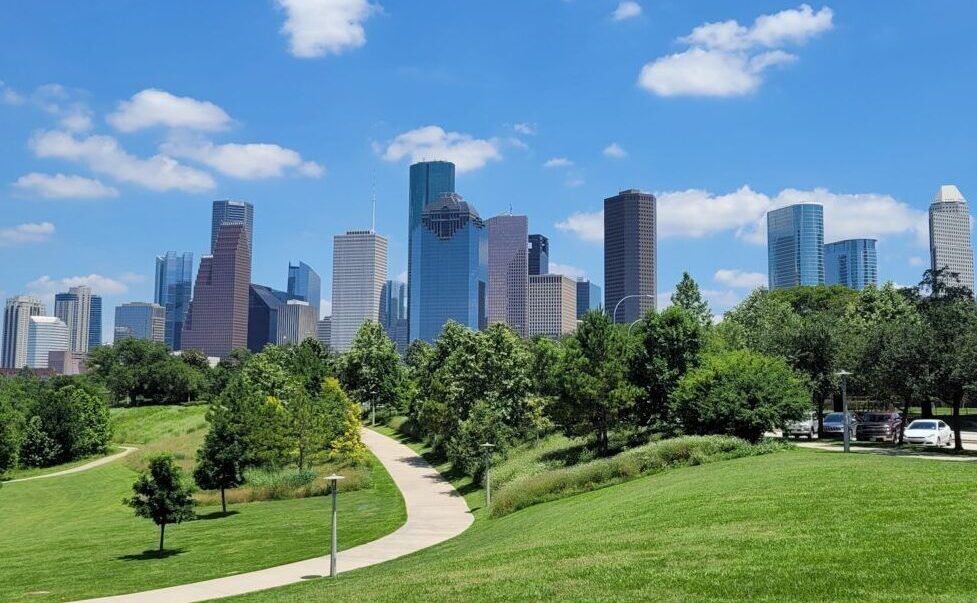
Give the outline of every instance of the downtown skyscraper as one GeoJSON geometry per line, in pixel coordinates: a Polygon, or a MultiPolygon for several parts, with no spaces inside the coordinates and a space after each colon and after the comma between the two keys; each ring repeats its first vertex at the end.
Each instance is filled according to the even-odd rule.
{"type": "MultiPolygon", "coordinates": [[[[439,198],[443,193],[455,193],[455,164],[445,161],[423,161],[410,165],[409,198],[408,242],[408,314],[412,313],[410,309],[418,304],[421,293],[418,286],[421,276],[421,267],[414,264],[414,257],[420,253],[420,249],[415,253],[414,248],[420,245],[422,214],[427,206],[439,198]]],[[[418,338],[413,330],[417,325],[411,320],[409,326],[409,336],[410,340],[418,338]]]]}
{"type": "Polygon", "coordinates": [[[101,333],[101,325],[93,326],[93,317],[99,324],[101,320],[101,299],[93,295],[90,287],[86,285],[70,287],[68,293],[59,293],[55,295],[54,310],[54,315],[67,325],[69,337],[68,351],[82,353],[88,352],[93,338],[97,337],[100,345],[101,333]],[[94,304],[96,316],[93,316],[93,302],[97,299],[94,304]],[[92,331],[97,330],[97,334],[92,331]]]}
{"type": "Polygon", "coordinates": [[[943,185],[937,192],[929,209],[929,228],[931,267],[933,271],[944,270],[950,274],[944,276],[945,284],[951,286],[962,286],[974,291],[974,263],[970,216],[967,201],[955,185],[943,185]]]}
{"type": "Polygon", "coordinates": [[[296,265],[288,263],[287,292],[290,298],[306,302],[314,308],[317,322],[320,316],[321,292],[321,280],[319,274],[307,264],[301,261],[296,265]]]}
{"type": "Polygon", "coordinates": [[[344,352],[348,350],[358,330],[366,320],[379,321],[382,292],[388,276],[388,243],[386,238],[371,231],[350,231],[334,237],[332,297],[331,348],[338,352],[344,352]]]}
{"type": "Polygon", "coordinates": [[[528,251],[528,272],[530,275],[549,274],[549,241],[547,237],[541,234],[530,234],[528,237],[529,250],[528,251]]]}
{"type": "Polygon", "coordinates": [[[68,326],[59,318],[50,316],[30,316],[28,326],[27,349],[27,359],[26,366],[35,369],[49,368],[50,353],[55,352],[68,352],[70,335],[68,326]]]}
{"type": "Polygon", "coordinates": [[[170,251],[164,255],[156,257],[154,302],[164,308],[165,314],[164,341],[171,350],[181,350],[182,334],[183,326],[192,296],[193,266],[193,256],[191,252],[178,253],[170,251]]]}
{"type": "Polygon", "coordinates": [[[0,350],[0,368],[11,368],[18,369],[27,365],[28,337],[30,318],[36,316],[43,316],[46,312],[46,308],[39,298],[31,296],[22,295],[9,298],[6,301],[3,320],[3,331],[2,350],[0,350]]]}
{"type": "Polygon", "coordinates": [[[767,235],[769,282],[770,289],[812,285],[821,285],[825,283],[823,209],[821,204],[806,203],[792,205],[767,212],[767,235]]]}
{"type": "Polygon", "coordinates": [[[528,265],[528,216],[500,215],[485,220],[488,236],[488,263],[487,324],[504,323],[523,337],[528,333],[527,308],[529,274],[528,265]]]}
{"type": "Polygon", "coordinates": [[[146,340],[160,343],[164,342],[166,322],[166,312],[164,307],[156,303],[136,302],[131,302],[117,306],[115,310],[115,321],[113,342],[117,343],[125,339],[132,338],[146,340]]]}
{"type": "Polygon", "coordinates": [[[380,322],[387,334],[394,343],[401,354],[405,354],[409,343],[408,336],[407,292],[407,284],[401,281],[388,280],[384,286],[381,297],[380,314],[380,322]]]}
{"type": "Polygon", "coordinates": [[[249,256],[253,250],[253,228],[254,208],[250,202],[236,200],[217,200],[212,203],[211,254],[215,252],[220,227],[226,224],[244,224],[249,243],[249,256]]]}
{"type": "Polygon", "coordinates": [[[861,290],[868,286],[878,286],[878,265],[876,243],[876,239],[849,239],[830,243],[824,244],[824,262],[825,284],[830,285],[839,284],[855,290],[861,290]]]}
{"type": "Polygon", "coordinates": [[[604,246],[605,310],[611,313],[613,322],[630,323],[636,321],[648,311],[656,308],[657,274],[657,202],[654,195],[634,189],[628,189],[604,200],[604,246]]]}

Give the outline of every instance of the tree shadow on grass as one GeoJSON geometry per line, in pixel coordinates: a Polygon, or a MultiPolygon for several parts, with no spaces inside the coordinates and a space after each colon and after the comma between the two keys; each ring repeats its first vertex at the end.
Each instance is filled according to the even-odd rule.
{"type": "Polygon", "coordinates": [[[205,514],[199,514],[194,517],[194,521],[207,520],[211,520],[220,519],[237,515],[241,512],[233,510],[225,513],[220,511],[217,511],[205,514]]]}
{"type": "Polygon", "coordinates": [[[139,554],[125,555],[117,557],[118,560],[125,561],[149,561],[167,558],[184,553],[187,549],[181,548],[176,549],[164,549],[162,552],[157,549],[147,550],[139,554]]]}

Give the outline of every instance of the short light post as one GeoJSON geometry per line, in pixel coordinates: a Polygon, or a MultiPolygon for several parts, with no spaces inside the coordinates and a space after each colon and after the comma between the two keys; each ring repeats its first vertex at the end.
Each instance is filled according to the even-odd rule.
{"type": "Polygon", "coordinates": [[[340,475],[334,474],[323,478],[330,483],[332,502],[331,529],[331,544],[330,567],[330,577],[336,577],[337,573],[337,507],[338,481],[345,478],[340,475]]]}
{"type": "Polygon", "coordinates": [[[843,446],[845,454],[850,452],[850,427],[849,414],[847,400],[847,379],[852,373],[842,370],[835,373],[841,380],[841,388],[843,412],[843,446]]]}
{"type": "Polygon", "coordinates": [[[491,503],[491,491],[490,470],[492,449],[494,449],[494,444],[488,443],[483,443],[481,446],[485,453],[485,477],[486,499],[486,508],[490,507],[491,503]]]}

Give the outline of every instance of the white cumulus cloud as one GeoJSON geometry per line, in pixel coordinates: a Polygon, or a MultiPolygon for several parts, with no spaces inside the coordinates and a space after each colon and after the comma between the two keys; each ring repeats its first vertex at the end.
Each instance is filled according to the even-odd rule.
{"type": "Polygon", "coordinates": [[[286,19],[280,31],[289,38],[289,50],[295,57],[306,58],[313,58],[331,54],[338,54],[346,50],[358,48],[366,44],[366,35],[363,23],[372,16],[381,10],[379,5],[372,4],[367,0],[277,0],[280,7],[285,10],[286,19]]]}
{"type": "Polygon", "coordinates": [[[613,21],[622,21],[640,16],[642,12],[642,7],[638,2],[627,0],[619,3],[612,15],[613,21]]]}
{"type": "Polygon", "coordinates": [[[523,135],[527,135],[531,136],[536,134],[536,128],[535,124],[520,122],[522,123],[517,123],[513,126],[513,130],[517,133],[523,135]]]}
{"type": "Polygon", "coordinates": [[[20,105],[25,101],[24,97],[15,90],[7,85],[0,79],[0,102],[10,105],[20,105]]]}
{"type": "Polygon", "coordinates": [[[602,152],[605,156],[613,158],[624,158],[628,156],[627,151],[621,146],[616,142],[611,144],[604,148],[602,152]]]}
{"type": "Polygon", "coordinates": [[[572,214],[566,219],[553,225],[559,230],[570,233],[587,242],[603,242],[603,211],[597,212],[577,212],[572,214]]]}
{"type": "Polygon", "coordinates": [[[732,288],[751,289],[767,285],[767,275],[762,273],[744,271],[737,269],[718,269],[714,275],[714,280],[718,283],[732,288]]]}
{"type": "Polygon", "coordinates": [[[572,161],[565,157],[556,157],[547,160],[543,165],[546,168],[552,168],[569,167],[574,165],[572,161]]]}
{"type": "Polygon", "coordinates": [[[467,172],[482,168],[490,161],[502,159],[498,139],[478,139],[468,134],[456,132],[446,132],[443,128],[436,126],[425,126],[399,134],[384,149],[381,156],[388,161],[399,161],[406,157],[412,162],[428,160],[444,160],[454,162],[458,172],[467,172]]]}
{"type": "Polygon", "coordinates": [[[71,287],[86,285],[92,288],[93,293],[100,295],[121,295],[128,291],[127,285],[120,280],[94,273],[89,275],[73,276],[53,280],[48,274],[28,283],[27,289],[32,293],[44,296],[66,291],[71,287]]]}
{"type": "Polygon", "coordinates": [[[18,178],[14,183],[14,187],[23,191],[48,199],[89,199],[113,197],[117,197],[119,193],[115,188],[105,185],[101,181],[76,175],[48,174],[33,172],[18,178]]]}
{"type": "Polygon", "coordinates": [[[108,115],[106,119],[111,126],[122,132],[131,132],[158,126],[206,131],[217,131],[227,129],[231,123],[231,118],[222,108],[211,102],[198,100],[190,97],[180,97],[163,90],[151,88],[140,91],[132,96],[130,100],[120,102],[115,112],[108,115]]]}
{"type": "Polygon", "coordinates": [[[304,160],[298,152],[275,144],[263,143],[240,144],[236,143],[218,144],[205,140],[197,139],[172,139],[161,146],[161,150],[171,156],[188,159],[204,164],[227,176],[247,180],[280,177],[290,169],[301,175],[309,177],[321,177],[325,172],[324,167],[314,162],[304,160]]]}
{"type": "Polygon", "coordinates": [[[32,243],[40,243],[49,240],[55,233],[55,225],[49,222],[44,222],[40,223],[27,223],[7,228],[0,228],[0,246],[9,246],[32,243]]]}
{"type": "Polygon", "coordinates": [[[549,262],[549,274],[561,274],[574,279],[581,279],[586,278],[587,275],[584,269],[571,265],[554,262],[549,262]]]}

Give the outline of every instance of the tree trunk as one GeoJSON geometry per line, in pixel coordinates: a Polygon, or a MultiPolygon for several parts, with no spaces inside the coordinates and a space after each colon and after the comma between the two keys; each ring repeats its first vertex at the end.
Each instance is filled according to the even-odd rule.
{"type": "Polygon", "coordinates": [[[158,551],[161,557],[164,549],[164,544],[165,522],[160,525],[160,532],[159,549],[158,551]]]}
{"type": "Polygon", "coordinates": [[[954,449],[957,453],[963,450],[961,436],[960,413],[960,409],[964,393],[960,392],[954,395],[952,402],[952,420],[955,443],[954,449]]]}
{"type": "Polygon", "coordinates": [[[301,472],[304,468],[304,459],[305,453],[304,446],[300,444],[298,448],[299,455],[298,460],[298,468],[301,472]]]}
{"type": "Polygon", "coordinates": [[[901,445],[904,443],[904,434],[907,426],[909,422],[909,414],[912,403],[912,401],[907,397],[904,403],[902,412],[903,418],[900,428],[899,439],[898,444],[901,445]]]}
{"type": "Polygon", "coordinates": [[[933,408],[931,400],[928,399],[921,402],[921,418],[933,418],[933,408]]]}
{"type": "Polygon", "coordinates": [[[222,510],[222,514],[226,515],[227,513],[226,501],[225,494],[225,489],[223,486],[220,488],[221,498],[222,510]]]}

